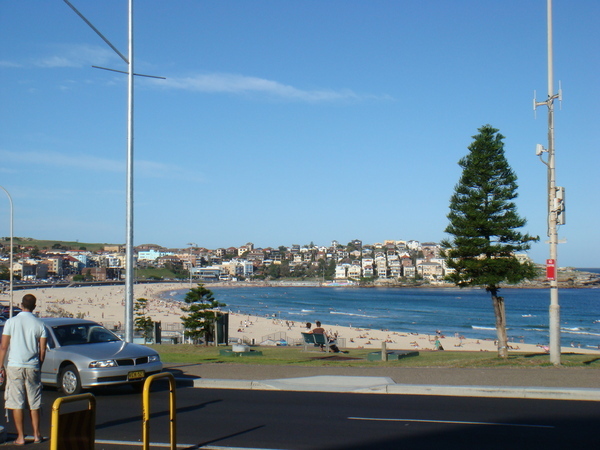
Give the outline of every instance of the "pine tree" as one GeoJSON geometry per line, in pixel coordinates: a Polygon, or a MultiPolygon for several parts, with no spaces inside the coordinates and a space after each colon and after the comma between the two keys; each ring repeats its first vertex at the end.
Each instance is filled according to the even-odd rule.
{"type": "Polygon", "coordinates": [[[217,316],[215,309],[226,305],[215,300],[213,292],[203,286],[203,284],[198,284],[198,286],[189,290],[184,299],[189,306],[182,307],[183,311],[189,314],[181,317],[185,332],[185,336],[191,338],[194,342],[198,342],[202,337],[206,344],[214,339],[214,327],[217,316]]]}
{"type": "Polygon", "coordinates": [[[135,315],[137,316],[134,321],[135,331],[141,331],[144,339],[144,343],[153,342],[154,338],[154,322],[151,317],[147,316],[147,308],[148,300],[144,298],[139,298],[135,300],[134,307],[135,315]]]}
{"type": "Polygon", "coordinates": [[[445,231],[453,237],[442,242],[447,266],[453,271],[446,278],[461,287],[474,286],[484,286],[491,295],[495,316],[498,341],[498,355],[504,358],[508,356],[504,299],[498,295],[501,283],[513,284],[536,277],[536,271],[532,262],[519,262],[514,253],[529,249],[532,241],[539,239],[516,231],[526,224],[526,220],[518,215],[513,201],[517,196],[517,178],[505,158],[503,136],[489,124],[479,129],[473,143],[468,147],[469,153],[458,162],[463,171],[450,202],[449,224],[445,231]]]}

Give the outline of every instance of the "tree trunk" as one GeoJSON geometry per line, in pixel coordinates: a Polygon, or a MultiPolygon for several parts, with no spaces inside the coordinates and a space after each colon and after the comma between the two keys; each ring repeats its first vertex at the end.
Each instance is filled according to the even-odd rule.
{"type": "Polygon", "coordinates": [[[491,293],[494,310],[498,343],[498,356],[504,358],[508,357],[507,337],[506,330],[506,322],[504,298],[497,295],[499,289],[495,288],[488,288],[489,292],[491,293]]]}

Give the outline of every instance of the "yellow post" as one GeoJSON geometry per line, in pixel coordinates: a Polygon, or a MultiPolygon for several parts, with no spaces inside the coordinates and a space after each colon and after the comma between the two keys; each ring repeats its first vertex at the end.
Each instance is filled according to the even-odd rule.
{"type": "Polygon", "coordinates": [[[82,450],[93,450],[95,443],[95,420],[96,404],[95,397],[89,393],[59,398],[53,403],[51,425],[51,437],[50,450],[61,450],[75,448],[82,450]],[[75,402],[87,399],[88,403],[88,409],[64,414],[60,415],[60,409],[62,404],[75,402]]]}
{"type": "Polygon", "coordinates": [[[170,408],[170,414],[169,418],[170,422],[170,450],[176,450],[176,399],[175,394],[176,384],[174,376],[168,372],[163,372],[152,375],[147,378],[144,384],[143,395],[143,450],[150,450],[150,431],[149,427],[150,415],[150,407],[149,403],[150,397],[150,388],[153,381],[160,378],[169,378],[170,408]]]}

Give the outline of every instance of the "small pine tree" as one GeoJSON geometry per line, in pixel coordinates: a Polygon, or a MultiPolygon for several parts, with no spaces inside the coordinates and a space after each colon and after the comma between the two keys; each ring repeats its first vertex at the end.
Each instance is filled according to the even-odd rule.
{"type": "Polygon", "coordinates": [[[450,212],[447,216],[450,222],[445,231],[452,236],[452,239],[442,241],[447,267],[453,270],[446,278],[461,287],[474,286],[484,286],[491,295],[495,316],[498,341],[498,355],[504,358],[508,356],[504,299],[498,295],[501,283],[506,282],[512,284],[536,277],[536,270],[531,262],[519,262],[514,252],[528,250],[532,241],[539,239],[515,230],[526,225],[526,220],[518,215],[513,201],[517,196],[517,178],[505,158],[503,141],[504,137],[488,124],[479,129],[474,141],[468,148],[470,153],[457,163],[464,169],[450,201],[450,212]]]}
{"type": "Polygon", "coordinates": [[[144,339],[144,343],[148,342],[152,343],[154,339],[154,322],[151,317],[147,316],[147,310],[146,312],[147,304],[148,300],[144,298],[139,298],[135,300],[134,309],[136,317],[134,322],[135,326],[135,331],[141,331],[144,339]]]}
{"type": "Polygon", "coordinates": [[[205,344],[214,340],[214,325],[217,317],[217,313],[214,309],[226,305],[215,300],[213,292],[205,288],[203,284],[198,284],[198,286],[189,290],[184,299],[188,306],[182,307],[183,311],[189,314],[181,317],[185,332],[185,336],[191,338],[196,344],[200,339],[204,339],[205,344]]]}

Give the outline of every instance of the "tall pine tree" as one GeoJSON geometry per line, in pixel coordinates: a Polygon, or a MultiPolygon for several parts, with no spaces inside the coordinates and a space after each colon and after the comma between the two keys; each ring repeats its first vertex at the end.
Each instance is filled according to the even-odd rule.
{"type": "Polygon", "coordinates": [[[450,222],[445,230],[452,238],[442,241],[447,267],[453,270],[446,278],[461,287],[474,286],[484,286],[491,295],[495,316],[498,341],[498,355],[504,358],[508,356],[504,298],[498,295],[501,283],[513,284],[537,276],[533,263],[519,261],[514,253],[529,249],[532,241],[539,239],[516,231],[526,224],[526,220],[518,215],[513,201],[517,196],[517,178],[505,158],[503,136],[489,124],[479,128],[473,143],[468,148],[470,152],[457,163],[464,169],[450,201],[450,212],[447,216],[450,222]]]}

